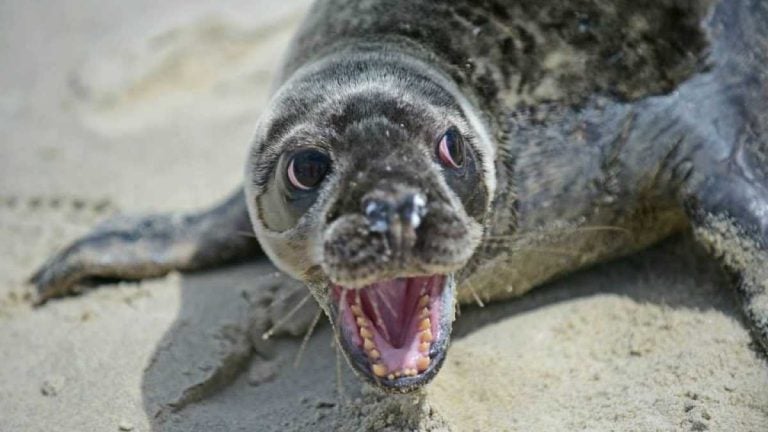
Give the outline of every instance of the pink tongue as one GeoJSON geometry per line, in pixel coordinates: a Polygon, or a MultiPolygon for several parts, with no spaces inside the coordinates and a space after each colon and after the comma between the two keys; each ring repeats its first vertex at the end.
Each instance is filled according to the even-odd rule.
{"type": "Polygon", "coordinates": [[[403,277],[371,285],[361,291],[361,299],[367,315],[373,319],[374,324],[384,338],[395,348],[403,347],[405,338],[414,310],[409,310],[408,291],[408,280],[403,277]]]}

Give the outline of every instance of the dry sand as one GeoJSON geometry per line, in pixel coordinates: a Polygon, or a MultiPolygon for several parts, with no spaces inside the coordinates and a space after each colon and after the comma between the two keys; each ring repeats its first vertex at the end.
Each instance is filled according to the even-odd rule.
{"type": "MultiPolygon", "coordinates": [[[[284,336],[262,343],[261,331],[304,296],[300,288],[273,290],[279,278],[266,262],[107,287],[32,310],[25,278],[51,253],[111,214],[198,208],[223,196],[239,182],[250,133],[269,93],[271,74],[307,2],[263,0],[209,2],[185,0],[113,2],[74,0],[54,2],[0,2],[0,317],[0,431],[244,431],[412,429],[455,430],[590,431],[768,431],[768,366],[753,346],[728,283],[712,261],[698,253],[687,238],[673,239],[645,253],[575,274],[514,301],[482,308],[465,307],[456,324],[456,337],[443,371],[423,395],[387,398],[361,386],[346,365],[338,363],[327,324],[320,326],[309,342],[298,367],[292,366],[302,338],[284,336]]],[[[310,320],[315,310],[306,306],[296,320],[310,320]]]]}

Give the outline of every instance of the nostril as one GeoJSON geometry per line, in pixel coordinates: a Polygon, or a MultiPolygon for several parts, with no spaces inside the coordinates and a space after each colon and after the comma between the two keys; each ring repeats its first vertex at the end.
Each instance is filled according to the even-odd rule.
{"type": "Polygon", "coordinates": [[[418,228],[421,224],[425,215],[427,214],[427,199],[425,195],[419,192],[414,193],[392,194],[381,196],[382,194],[366,197],[362,203],[362,211],[368,223],[368,229],[372,232],[377,232],[382,233],[390,231],[393,223],[414,229],[418,228]]]}
{"type": "Polygon", "coordinates": [[[364,201],[363,206],[363,211],[369,225],[369,230],[373,232],[385,232],[389,230],[393,213],[392,205],[388,202],[377,199],[369,199],[364,201]]]}
{"type": "Polygon", "coordinates": [[[420,193],[408,195],[401,203],[399,207],[401,219],[413,228],[418,228],[427,212],[426,197],[420,193]]]}

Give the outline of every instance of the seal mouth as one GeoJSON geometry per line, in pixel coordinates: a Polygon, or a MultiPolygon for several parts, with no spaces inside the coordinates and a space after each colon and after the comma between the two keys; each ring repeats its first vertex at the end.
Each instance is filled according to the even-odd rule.
{"type": "Polygon", "coordinates": [[[381,388],[403,392],[409,392],[427,383],[438,371],[444,358],[451,327],[454,288],[453,277],[449,275],[434,275],[430,276],[403,277],[377,282],[358,289],[349,289],[339,285],[332,286],[340,342],[353,366],[367,378],[381,388]]]}

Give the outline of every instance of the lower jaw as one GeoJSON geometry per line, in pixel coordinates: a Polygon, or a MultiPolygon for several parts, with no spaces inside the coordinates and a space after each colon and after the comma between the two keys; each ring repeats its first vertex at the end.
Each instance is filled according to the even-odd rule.
{"type": "Polygon", "coordinates": [[[394,376],[390,379],[389,377],[379,377],[372,373],[371,364],[365,355],[358,350],[348,347],[343,349],[346,357],[356,374],[375,388],[386,393],[397,394],[407,394],[419,390],[429,383],[437,375],[441,368],[445,359],[450,336],[446,335],[443,339],[434,343],[430,353],[430,366],[424,371],[420,372],[414,376],[410,376],[402,375],[398,377],[394,376]]]}

